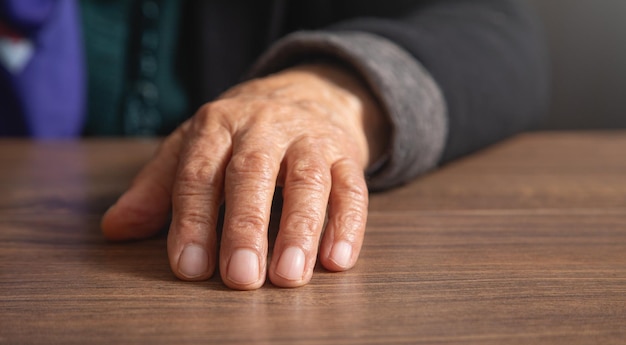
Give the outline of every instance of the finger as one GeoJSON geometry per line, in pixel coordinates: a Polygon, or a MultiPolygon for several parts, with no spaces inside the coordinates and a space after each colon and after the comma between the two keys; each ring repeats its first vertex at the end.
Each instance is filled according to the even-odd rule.
{"type": "Polygon", "coordinates": [[[331,181],[330,167],[324,158],[312,143],[289,150],[285,158],[286,163],[285,182],[283,190],[284,200],[279,232],[275,244],[269,274],[272,283],[281,287],[295,287],[304,285],[309,282],[312,276],[316,260],[320,235],[322,231],[327,207],[331,181]]]}
{"type": "Polygon", "coordinates": [[[320,250],[320,261],[325,268],[332,271],[343,271],[352,268],[357,260],[362,245],[367,218],[368,202],[368,193],[362,170],[356,162],[348,159],[344,159],[335,163],[331,168],[332,184],[329,201],[329,217],[320,250]]]}
{"type": "Polygon", "coordinates": [[[216,265],[217,232],[216,228],[220,206],[223,196],[224,171],[229,157],[231,144],[230,133],[215,120],[215,114],[211,114],[211,108],[205,108],[205,113],[198,113],[194,119],[190,136],[181,153],[172,192],[172,221],[168,237],[168,252],[171,269],[178,278],[185,280],[201,280],[208,279],[214,272],[216,265]]]}
{"type": "Polygon", "coordinates": [[[178,163],[178,156],[182,142],[182,129],[179,129],[166,138],[159,148],[155,156],[144,167],[135,178],[130,187],[104,215],[101,222],[101,228],[105,237],[111,240],[119,240],[142,239],[153,235],[165,225],[168,219],[171,203],[170,199],[172,185],[178,163]]]}
{"type": "Polygon", "coordinates": [[[255,289],[263,285],[266,273],[267,249],[267,231],[273,194],[275,189],[277,175],[284,150],[265,136],[249,134],[236,141],[233,147],[233,154],[226,171],[225,180],[225,201],[226,205],[225,218],[220,251],[220,271],[224,283],[231,288],[244,290],[255,289]]]}

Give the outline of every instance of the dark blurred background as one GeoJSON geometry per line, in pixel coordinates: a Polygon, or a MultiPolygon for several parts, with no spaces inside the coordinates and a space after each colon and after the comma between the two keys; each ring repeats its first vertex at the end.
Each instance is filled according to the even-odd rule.
{"type": "Polygon", "coordinates": [[[553,98],[552,109],[543,127],[550,129],[557,128],[575,129],[580,128],[626,128],[626,0],[529,0],[543,21],[550,50],[553,79],[553,98]]]}

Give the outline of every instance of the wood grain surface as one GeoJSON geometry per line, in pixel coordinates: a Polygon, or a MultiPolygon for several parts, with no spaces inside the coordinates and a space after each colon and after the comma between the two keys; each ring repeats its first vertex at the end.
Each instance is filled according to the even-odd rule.
{"type": "Polygon", "coordinates": [[[146,241],[118,244],[105,242],[99,231],[99,217],[124,189],[158,143],[138,140],[94,140],[71,142],[0,141],[0,344],[459,344],[626,344],[626,132],[527,133],[448,165],[408,185],[388,192],[372,195],[367,233],[360,261],[354,269],[345,273],[330,273],[318,268],[309,286],[296,289],[279,289],[267,284],[257,291],[243,292],[227,290],[217,276],[206,282],[192,283],[177,281],[168,268],[164,235],[146,241]]]}

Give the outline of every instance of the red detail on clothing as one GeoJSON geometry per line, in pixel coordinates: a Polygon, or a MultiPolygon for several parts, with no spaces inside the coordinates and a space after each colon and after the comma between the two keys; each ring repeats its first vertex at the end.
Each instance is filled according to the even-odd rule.
{"type": "Polygon", "coordinates": [[[25,39],[25,37],[16,31],[9,27],[9,25],[0,20],[0,37],[9,39],[15,42],[25,39]]]}

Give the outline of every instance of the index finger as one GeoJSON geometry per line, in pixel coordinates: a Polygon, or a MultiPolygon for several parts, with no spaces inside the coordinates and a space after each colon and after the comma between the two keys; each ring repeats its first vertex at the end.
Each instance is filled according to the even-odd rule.
{"type": "Polygon", "coordinates": [[[158,232],[167,222],[171,205],[171,190],[178,163],[178,156],[183,140],[183,126],[165,139],[154,156],[142,169],[137,175],[129,188],[103,216],[101,226],[104,236],[111,240],[126,240],[146,238],[158,232]]]}

